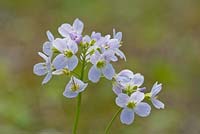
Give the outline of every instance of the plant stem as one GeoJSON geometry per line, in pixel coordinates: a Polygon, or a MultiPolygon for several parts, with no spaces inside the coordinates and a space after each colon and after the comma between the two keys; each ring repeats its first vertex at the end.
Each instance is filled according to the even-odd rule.
{"type": "Polygon", "coordinates": [[[74,126],[73,130],[73,134],[76,134],[78,123],[79,118],[80,114],[81,98],[81,93],[78,94],[77,106],[76,113],[74,126]]]}
{"type": "Polygon", "coordinates": [[[109,129],[110,129],[114,121],[120,112],[121,112],[122,108],[118,108],[120,109],[116,112],[107,126],[105,130],[105,134],[108,134],[109,133],[109,129]]]}
{"type": "MultiPolygon", "coordinates": [[[[81,100],[82,96],[81,98],[81,93],[78,94],[77,106],[75,120],[73,130],[73,134],[76,134],[77,132],[78,123],[80,114],[81,100]]],[[[82,65],[80,79],[81,80],[83,81],[84,77],[85,64],[86,60],[85,61],[86,56],[85,55],[85,51],[84,53],[83,51],[84,55],[82,62],[82,65]]]]}

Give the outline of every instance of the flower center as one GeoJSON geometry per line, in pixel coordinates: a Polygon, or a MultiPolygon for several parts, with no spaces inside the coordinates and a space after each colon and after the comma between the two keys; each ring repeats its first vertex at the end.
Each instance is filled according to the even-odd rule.
{"type": "Polygon", "coordinates": [[[70,75],[70,71],[67,69],[63,69],[62,71],[65,75],[69,76],[70,75]]]}
{"type": "Polygon", "coordinates": [[[132,109],[137,105],[133,102],[129,102],[127,105],[128,108],[132,109]]]}
{"type": "Polygon", "coordinates": [[[151,93],[146,93],[145,96],[146,99],[150,100],[151,98],[151,93]]]}
{"type": "Polygon", "coordinates": [[[64,53],[65,56],[69,58],[73,56],[73,52],[69,50],[66,50],[64,53]]]}
{"type": "Polygon", "coordinates": [[[71,91],[75,92],[76,91],[81,87],[77,84],[75,83],[73,83],[71,87],[71,91]]]}
{"type": "Polygon", "coordinates": [[[109,49],[110,47],[107,43],[105,46],[105,49],[109,49]]]}
{"type": "Polygon", "coordinates": [[[124,91],[124,93],[130,95],[135,91],[136,91],[138,87],[137,86],[133,86],[130,85],[126,86],[126,87],[124,91]]]}
{"type": "Polygon", "coordinates": [[[96,65],[97,65],[97,68],[103,68],[106,64],[106,62],[102,60],[101,60],[99,61],[98,61],[96,65]]]}

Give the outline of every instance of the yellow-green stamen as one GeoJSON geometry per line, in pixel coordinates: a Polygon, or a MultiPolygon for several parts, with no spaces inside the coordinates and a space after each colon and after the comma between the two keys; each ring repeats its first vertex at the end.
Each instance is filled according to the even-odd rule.
{"type": "Polygon", "coordinates": [[[64,52],[64,55],[69,58],[73,56],[73,52],[69,50],[68,50],[64,52]]]}
{"type": "Polygon", "coordinates": [[[128,108],[132,109],[136,106],[134,102],[129,102],[127,105],[128,108]]]}
{"type": "Polygon", "coordinates": [[[98,61],[96,65],[97,65],[98,68],[103,68],[105,65],[106,64],[105,61],[101,60],[99,61],[98,61]]]}

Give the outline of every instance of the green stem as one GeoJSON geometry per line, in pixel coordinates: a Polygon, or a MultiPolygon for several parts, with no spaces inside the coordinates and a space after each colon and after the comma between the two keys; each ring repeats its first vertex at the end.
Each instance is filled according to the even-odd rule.
{"type": "Polygon", "coordinates": [[[107,126],[105,130],[105,134],[108,134],[109,133],[109,129],[110,129],[114,121],[120,112],[121,112],[122,108],[120,108],[114,115],[111,120],[107,126]]]}
{"type": "MultiPolygon", "coordinates": [[[[81,100],[82,96],[81,98],[81,93],[78,94],[77,107],[76,112],[74,125],[73,130],[73,134],[76,134],[77,132],[78,123],[80,114],[81,100]]],[[[85,59],[86,57],[84,52],[84,57],[83,58],[81,71],[80,80],[82,80],[83,82],[84,77],[85,63],[86,62],[85,59]]]]}
{"type": "Polygon", "coordinates": [[[78,96],[77,106],[76,113],[74,126],[73,130],[73,134],[76,134],[78,123],[79,118],[80,114],[81,98],[81,93],[79,93],[78,96]]]}

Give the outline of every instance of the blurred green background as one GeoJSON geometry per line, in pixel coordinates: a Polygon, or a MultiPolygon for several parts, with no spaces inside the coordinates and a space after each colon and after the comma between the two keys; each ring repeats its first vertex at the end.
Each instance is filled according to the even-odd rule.
{"type": "MultiPolygon", "coordinates": [[[[101,32],[104,34],[111,33],[113,28],[123,32],[123,50],[126,54],[128,62],[121,61],[114,65],[118,73],[122,69],[128,68],[136,72],[141,72],[145,77],[145,87],[150,88],[156,80],[163,83],[163,89],[160,95],[160,99],[164,102],[166,106],[165,110],[159,110],[153,109],[151,115],[146,118],[142,118],[136,117],[135,122],[129,126],[122,125],[118,119],[115,121],[110,134],[200,134],[200,46],[200,0],[98,0],[9,0],[1,0],[0,3],[0,107],[0,134],[70,134],[74,119],[76,99],[66,99],[61,95],[68,80],[65,76],[55,77],[46,86],[41,86],[42,77],[35,76],[32,72],[33,65],[41,61],[40,57],[36,53],[42,49],[42,45],[47,39],[45,33],[48,30],[52,31],[55,36],[59,37],[57,29],[61,24],[67,22],[72,23],[75,18],[80,18],[85,24],[84,34],[90,34],[93,30],[101,32]]],[[[111,89],[111,83],[103,79],[97,84],[90,84],[89,88],[84,92],[81,111],[78,134],[102,134],[104,129],[111,117],[118,108],[114,102],[115,96],[111,89]]]]}

